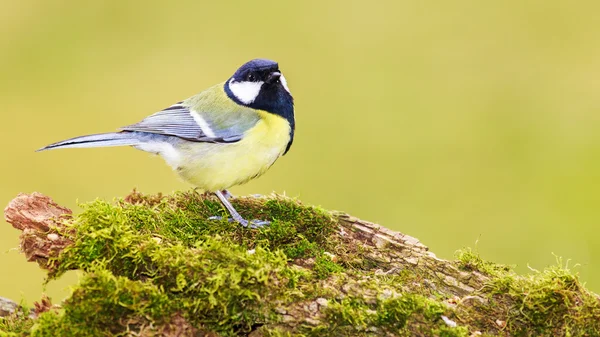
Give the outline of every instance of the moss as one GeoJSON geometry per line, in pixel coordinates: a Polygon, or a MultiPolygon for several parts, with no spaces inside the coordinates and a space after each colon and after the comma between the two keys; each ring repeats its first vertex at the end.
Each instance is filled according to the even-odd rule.
{"type": "Polygon", "coordinates": [[[553,266],[541,272],[536,272],[526,278],[515,278],[509,281],[500,279],[490,284],[493,294],[510,297],[517,305],[510,307],[507,318],[508,328],[517,334],[532,330],[540,335],[544,334],[549,335],[600,335],[600,300],[585,290],[574,275],[567,269],[560,266],[553,266]],[[496,290],[493,286],[499,286],[496,290]]]}
{"type": "Polygon", "coordinates": [[[311,206],[305,206],[295,200],[278,196],[274,198],[239,198],[231,201],[244,217],[271,220],[272,224],[258,230],[248,230],[233,222],[207,220],[214,215],[228,216],[216,198],[192,192],[186,192],[160,198],[144,196],[136,193],[115,205],[108,202],[99,200],[83,206],[84,212],[78,217],[79,221],[75,224],[77,231],[86,234],[88,230],[96,231],[103,229],[105,233],[117,227],[124,227],[141,234],[151,234],[156,237],[183,243],[184,245],[191,246],[207,237],[219,235],[228,240],[249,249],[262,245],[272,250],[283,249],[290,258],[312,256],[316,256],[319,251],[337,247],[338,240],[330,240],[337,227],[335,220],[330,214],[321,209],[311,206]]]}
{"type": "Polygon", "coordinates": [[[423,297],[419,295],[406,294],[406,295],[401,296],[380,302],[379,304],[377,321],[381,324],[387,326],[392,326],[397,328],[401,328],[405,327],[408,320],[412,315],[417,314],[422,315],[425,320],[438,320],[441,316],[445,309],[445,307],[440,303],[423,297]]]}
{"type": "Polygon", "coordinates": [[[450,309],[441,302],[427,298],[421,295],[405,293],[406,294],[398,294],[394,297],[385,299],[380,298],[375,301],[367,301],[363,298],[349,297],[331,304],[325,312],[326,316],[326,324],[311,328],[308,335],[352,336],[367,335],[378,330],[385,334],[409,336],[423,335],[428,336],[467,336],[468,329],[464,327],[448,327],[441,318],[442,314],[450,309]]]}
{"type": "Polygon", "coordinates": [[[519,276],[512,272],[506,272],[490,279],[483,288],[474,294],[480,296],[486,301],[474,301],[474,306],[460,306],[457,315],[463,317],[468,317],[473,327],[492,334],[498,334],[512,336],[600,336],[600,298],[583,287],[576,276],[558,258],[557,265],[549,267],[542,271],[536,271],[525,277],[519,276]],[[485,324],[490,320],[496,320],[503,324],[485,324]]]}
{"type": "Polygon", "coordinates": [[[431,332],[432,337],[433,336],[446,337],[466,337],[470,335],[469,332],[468,328],[464,327],[454,327],[441,326],[443,327],[432,329],[431,332]]]}
{"type": "Polygon", "coordinates": [[[207,327],[224,335],[233,335],[238,332],[251,330],[254,325],[267,323],[273,307],[265,303],[274,303],[280,298],[292,298],[293,294],[288,287],[296,277],[295,272],[287,264],[287,259],[281,251],[272,252],[261,247],[250,251],[238,245],[231,244],[219,237],[206,239],[190,247],[177,243],[159,242],[150,236],[134,235],[127,229],[110,228],[105,232],[111,235],[97,235],[104,244],[89,239],[78,241],[61,256],[61,268],[71,268],[75,265],[87,271],[88,275],[65,304],[65,313],[61,317],[70,326],[76,326],[78,321],[99,329],[110,327],[115,317],[130,317],[134,320],[147,319],[153,322],[160,322],[161,317],[169,317],[180,312],[184,318],[195,325],[207,327]],[[92,314],[96,319],[91,321],[84,318],[92,314]]]}
{"type": "Polygon", "coordinates": [[[201,326],[224,335],[232,335],[251,330],[256,326],[270,322],[275,304],[284,301],[291,301],[301,293],[294,289],[301,278],[322,278],[342,268],[323,256],[325,250],[337,243],[329,238],[335,230],[335,221],[329,214],[317,208],[305,206],[294,200],[285,198],[261,199],[260,207],[252,217],[248,215],[249,210],[257,205],[256,199],[238,199],[233,202],[241,213],[251,218],[267,218],[273,222],[270,226],[257,230],[250,230],[226,221],[212,221],[207,218],[221,211],[216,200],[193,192],[158,198],[136,194],[114,204],[98,200],[82,206],[84,210],[64,232],[75,232],[74,244],[63,251],[50,275],[53,279],[72,269],[87,271],[87,276],[64,305],[64,312],[45,314],[39,325],[39,331],[57,329],[55,325],[69,325],[71,330],[88,325],[94,334],[111,333],[107,326],[117,330],[127,328],[122,323],[115,328],[114,317],[123,317],[136,322],[147,321],[162,324],[160,318],[178,313],[195,326],[201,326]],[[288,265],[289,258],[318,256],[313,275],[288,265]],[[129,301],[133,305],[139,301],[147,311],[128,306],[129,301]],[[89,315],[95,316],[94,322],[78,318],[89,315]],[[102,299],[101,303],[93,302],[95,298],[102,299]]]}
{"type": "Polygon", "coordinates": [[[171,317],[174,309],[168,295],[160,291],[159,287],[152,283],[133,281],[127,278],[115,276],[99,264],[89,270],[71,296],[64,302],[62,310],[53,310],[42,313],[32,331],[32,336],[98,336],[114,334],[127,329],[132,325],[141,325],[150,321],[162,322],[165,317],[171,317]]]}
{"type": "Polygon", "coordinates": [[[0,337],[5,337],[20,336],[27,335],[30,331],[35,323],[34,319],[30,318],[27,311],[24,313],[20,312],[16,314],[14,313],[8,316],[0,318],[0,337]]]}
{"type": "Polygon", "coordinates": [[[267,337],[305,337],[307,336],[303,334],[293,333],[292,332],[277,328],[273,329],[260,329],[259,332],[262,333],[262,336],[267,337]]]}
{"type": "Polygon", "coordinates": [[[463,248],[465,249],[458,250],[455,254],[457,265],[461,270],[470,271],[477,271],[490,276],[500,277],[511,271],[513,269],[509,266],[503,265],[483,260],[479,254],[475,252],[470,248],[463,248]]]}
{"type": "Polygon", "coordinates": [[[0,335],[67,336],[153,335],[264,336],[469,336],[478,330],[484,336],[600,336],[600,304],[597,296],[588,292],[567,268],[559,265],[525,277],[517,275],[508,267],[486,261],[468,248],[457,253],[457,261],[448,264],[464,272],[479,272],[485,281],[481,287],[461,298],[445,292],[437,270],[403,262],[404,252],[379,250],[340,234],[338,219],[331,213],[284,197],[239,198],[231,201],[244,217],[271,220],[271,226],[258,229],[248,229],[227,221],[209,221],[208,216],[227,215],[214,197],[193,192],[148,196],[136,192],[114,203],[99,200],[83,205],[83,212],[68,222],[61,232],[74,241],[51,264],[49,278],[55,278],[72,269],[81,270],[83,275],[70,297],[57,309],[46,310],[35,321],[20,314],[0,319],[0,335]],[[286,325],[286,317],[306,317],[302,324],[286,325]]]}
{"type": "Polygon", "coordinates": [[[333,273],[342,272],[344,269],[343,267],[334,262],[330,256],[326,254],[323,254],[316,258],[315,263],[313,269],[315,276],[319,279],[324,279],[328,277],[333,273]]]}

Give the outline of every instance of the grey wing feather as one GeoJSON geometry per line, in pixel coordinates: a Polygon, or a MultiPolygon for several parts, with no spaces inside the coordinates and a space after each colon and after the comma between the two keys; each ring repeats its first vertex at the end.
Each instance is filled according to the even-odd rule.
{"type": "Polygon", "coordinates": [[[179,137],[187,140],[199,142],[207,142],[222,143],[235,142],[241,140],[241,135],[229,135],[225,137],[221,136],[212,137],[208,137],[192,116],[190,110],[186,107],[179,104],[176,104],[150,116],[138,123],[120,128],[124,131],[132,131],[152,133],[179,137]]]}

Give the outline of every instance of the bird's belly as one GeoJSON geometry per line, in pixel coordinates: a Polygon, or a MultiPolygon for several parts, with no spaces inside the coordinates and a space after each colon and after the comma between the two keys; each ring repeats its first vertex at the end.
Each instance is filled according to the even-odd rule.
{"type": "Polygon", "coordinates": [[[213,191],[220,190],[244,183],[263,174],[284,152],[290,138],[290,127],[286,120],[276,115],[271,115],[262,119],[237,142],[224,144],[204,143],[188,143],[182,146],[183,159],[177,170],[182,178],[198,187],[207,191],[213,191]]]}

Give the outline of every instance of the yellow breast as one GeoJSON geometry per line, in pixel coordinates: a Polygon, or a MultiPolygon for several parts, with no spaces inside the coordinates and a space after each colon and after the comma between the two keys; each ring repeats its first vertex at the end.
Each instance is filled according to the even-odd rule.
{"type": "Polygon", "coordinates": [[[239,142],[224,144],[200,143],[187,143],[180,148],[182,154],[181,163],[178,168],[178,172],[182,178],[200,188],[211,192],[224,189],[244,183],[263,174],[284,152],[290,139],[290,125],[283,117],[259,110],[260,119],[254,127],[248,130],[239,142]]]}

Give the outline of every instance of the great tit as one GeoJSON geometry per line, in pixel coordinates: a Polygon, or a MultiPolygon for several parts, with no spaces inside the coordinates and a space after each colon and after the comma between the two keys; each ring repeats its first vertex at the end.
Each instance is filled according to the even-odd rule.
{"type": "Polygon", "coordinates": [[[145,118],[141,122],[120,128],[120,132],[97,134],[78,137],[51,144],[37,151],[61,148],[80,148],[122,146],[132,146],[140,150],[160,155],[183,179],[203,190],[214,193],[220,200],[234,220],[244,226],[259,227],[270,222],[258,220],[249,221],[242,218],[223,193],[227,188],[244,183],[261,175],[280,157],[288,152],[293,142],[295,127],[293,98],[277,63],[266,59],[254,59],[244,64],[226,81],[211,87],[185,100],[181,101],[145,118]]]}

